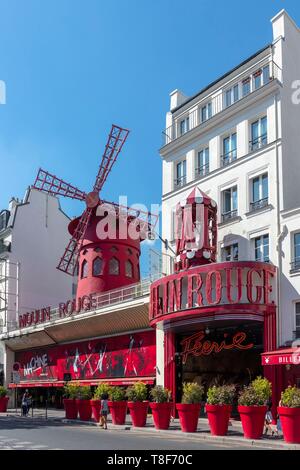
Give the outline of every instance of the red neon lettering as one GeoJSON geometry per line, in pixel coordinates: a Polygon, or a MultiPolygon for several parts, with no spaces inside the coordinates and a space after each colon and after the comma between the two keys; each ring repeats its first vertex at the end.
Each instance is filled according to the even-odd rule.
{"type": "Polygon", "coordinates": [[[222,294],[222,284],[221,273],[218,271],[211,271],[207,274],[206,281],[206,299],[208,304],[211,305],[216,305],[220,303],[222,294]],[[213,285],[212,286],[213,275],[215,278],[215,300],[212,299],[213,285]]]}
{"type": "Polygon", "coordinates": [[[236,274],[236,284],[235,288],[237,289],[237,298],[235,299],[232,298],[232,289],[233,285],[231,281],[232,281],[232,277],[233,269],[228,268],[230,269],[225,269],[226,275],[226,290],[227,298],[229,303],[239,303],[242,297],[242,271],[240,267],[235,270],[236,274]]]}
{"type": "Polygon", "coordinates": [[[202,306],[203,304],[203,298],[201,293],[200,290],[202,286],[203,282],[202,278],[200,274],[196,275],[194,275],[188,276],[188,288],[187,286],[188,291],[187,296],[188,304],[188,308],[192,308],[194,305],[194,294],[196,294],[196,302],[198,306],[202,306]],[[196,284],[194,287],[194,279],[196,284]]]}
{"type": "Polygon", "coordinates": [[[261,272],[254,268],[253,268],[248,271],[247,276],[247,297],[249,302],[252,303],[258,303],[261,301],[262,297],[262,286],[255,286],[256,288],[256,297],[257,298],[253,299],[253,286],[254,288],[253,281],[253,274],[256,273],[261,279],[261,272]]]}

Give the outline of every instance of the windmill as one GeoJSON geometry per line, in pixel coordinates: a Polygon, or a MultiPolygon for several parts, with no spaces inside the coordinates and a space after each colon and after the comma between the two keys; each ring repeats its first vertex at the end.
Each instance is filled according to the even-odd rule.
{"type": "Polygon", "coordinates": [[[77,297],[121,287],[136,282],[140,280],[139,266],[140,242],[153,232],[158,216],[153,214],[102,200],[99,194],[128,136],[129,131],[116,125],[112,125],[92,191],[87,193],[42,169],[39,169],[33,188],[46,193],[70,198],[85,202],[86,207],[81,216],[71,221],[68,228],[71,238],[58,264],[57,269],[65,273],[73,276],[78,273],[77,297]],[[97,209],[102,205],[107,213],[111,212],[111,216],[117,219],[118,229],[121,221],[128,223],[134,223],[139,235],[135,240],[127,233],[126,237],[121,239],[118,231],[117,235],[100,241],[97,232],[97,225],[101,217],[97,216],[97,209]]]}

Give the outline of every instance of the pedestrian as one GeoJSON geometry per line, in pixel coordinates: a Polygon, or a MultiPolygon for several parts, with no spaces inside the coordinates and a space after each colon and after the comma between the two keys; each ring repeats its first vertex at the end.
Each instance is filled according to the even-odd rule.
{"type": "Polygon", "coordinates": [[[22,416],[27,416],[28,412],[28,390],[26,390],[23,395],[22,398],[21,406],[22,408],[22,416]]]}
{"type": "Polygon", "coordinates": [[[28,393],[27,402],[27,414],[29,414],[30,409],[32,406],[32,395],[28,393]]]}
{"type": "Polygon", "coordinates": [[[108,395],[109,394],[105,393],[101,395],[101,401],[100,420],[100,427],[103,427],[103,429],[107,429],[107,417],[109,409],[108,406],[108,395]]]}

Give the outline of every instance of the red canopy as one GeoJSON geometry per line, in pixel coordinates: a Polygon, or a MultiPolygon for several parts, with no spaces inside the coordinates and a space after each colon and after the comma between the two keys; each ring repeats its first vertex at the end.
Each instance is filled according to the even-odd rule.
{"type": "Polygon", "coordinates": [[[269,365],[278,365],[289,364],[300,365],[300,348],[288,348],[282,349],[262,353],[262,365],[266,366],[269,365]]]}

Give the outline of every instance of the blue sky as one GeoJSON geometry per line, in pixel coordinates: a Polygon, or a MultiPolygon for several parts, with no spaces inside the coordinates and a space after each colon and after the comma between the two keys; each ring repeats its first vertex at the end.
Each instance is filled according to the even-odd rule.
{"type": "MultiPolygon", "coordinates": [[[[50,0],[0,0],[0,79],[5,81],[7,89],[7,104],[0,106],[0,208],[5,208],[11,196],[23,197],[26,187],[33,183],[37,170],[40,166],[87,191],[93,185],[108,132],[112,123],[129,128],[131,133],[109,177],[102,193],[105,199],[117,201],[119,194],[127,194],[129,203],[159,203],[161,194],[161,162],[158,150],[161,144],[161,132],[165,124],[165,114],[169,106],[169,93],[177,87],[190,96],[272,40],[270,18],[284,7],[300,26],[300,9],[298,0],[254,0],[242,5],[240,1],[176,0],[50,0]]],[[[62,200],[62,207],[71,216],[80,214],[83,207],[82,203],[62,200]]],[[[148,268],[148,256],[145,249],[142,267],[144,273],[148,268]]]]}

